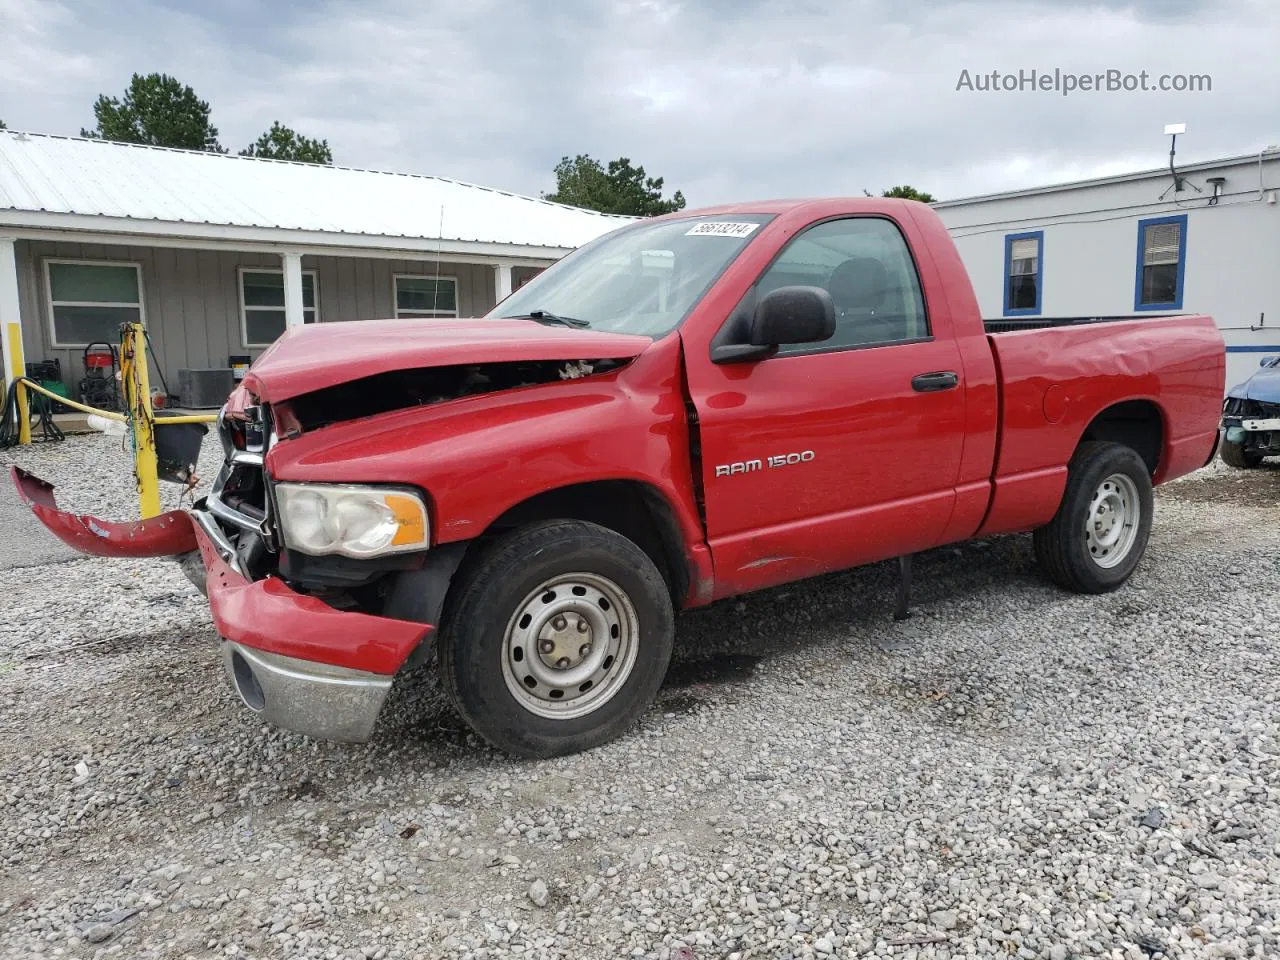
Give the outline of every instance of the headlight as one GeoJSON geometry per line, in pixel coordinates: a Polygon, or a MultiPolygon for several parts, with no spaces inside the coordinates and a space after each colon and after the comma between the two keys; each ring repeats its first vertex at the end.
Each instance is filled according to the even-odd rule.
{"type": "Polygon", "coordinates": [[[355,558],[366,558],[396,553],[425,550],[429,545],[429,526],[425,504],[419,495],[398,489],[328,484],[279,483],[275,487],[284,546],[309,555],[339,554],[355,558]]]}

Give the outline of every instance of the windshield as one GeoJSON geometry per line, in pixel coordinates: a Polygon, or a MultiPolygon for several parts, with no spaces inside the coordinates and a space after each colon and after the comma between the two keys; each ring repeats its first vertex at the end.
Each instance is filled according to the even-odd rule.
{"type": "Polygon", "coordinates": [[[540,322],[659,337],[679,325],[714,281],[773,215],[750,214],[697,217],[637,224],[593,241],[547,269],[495,307],[488,317],[528,317],[540,322]]]}

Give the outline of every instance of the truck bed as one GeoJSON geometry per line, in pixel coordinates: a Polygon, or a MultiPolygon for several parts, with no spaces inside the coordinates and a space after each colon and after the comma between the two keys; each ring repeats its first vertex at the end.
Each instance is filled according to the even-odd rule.
{"type": "Polygon", "coordinates": [[[1221,338],[1212,317],[1196,315],[1177,316],[1096,318],[1036,318],[1031,321],[995,321],[1006,328],[987,336],[996,362],[1000,393],[999,436],[993,500],[982,535],[1035,528],[1049,521],[1061,499],[1071,455],[1082,438],[1126,441],[1151,462],[1156,484],[1202,467],[1213,453],[1225,358],[1221,338]],[[1138,425],[1145,421],[1158,425],[1159,442],[1144,450],[1140,441],[1114,434],[1125,428],[1112,425],[1108,434],[1092,436],[1091,424],[1108,409],[1135,424],[1134,437],[1152,436],[1138,425]]]}

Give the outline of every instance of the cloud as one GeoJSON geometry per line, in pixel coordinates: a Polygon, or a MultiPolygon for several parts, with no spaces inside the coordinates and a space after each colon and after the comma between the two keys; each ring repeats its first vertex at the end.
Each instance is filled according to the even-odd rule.
{"type": "Polygon", "coordinates": [[[1179,144],[1187,160],[1249,152],[1280,139],[1270,97],[1280,77],[1270,40],[1280,33],[1280,6],[1265,0],[1022,0],[842,0],[562,0],[555,4],[389,0],[271,3],[236,0],[221,4],[120,0],[110,5],[0,0],[0,35],[22,38],[0,64],[0,115],[13,127],[72,134],[91,123],[93,98],[122,90],[132,72],[170,71],[209,101],[224,144],[238,150],[276,119],[329,141],[340,163],[448,176],[531,194],[552,188],[550,169],[562,155],[588,152],[604,161],[624,154],[683,191],[693,204],[772,196],[855,194],[905,182],[947,197],[1160,165],[1167,149],[1163,123],[1185,120],[1191,131],[1179,144]],[[960,74],[1055,70],[1073,73],[1209,74],[1211,93],[957,92],[960,74]]]}

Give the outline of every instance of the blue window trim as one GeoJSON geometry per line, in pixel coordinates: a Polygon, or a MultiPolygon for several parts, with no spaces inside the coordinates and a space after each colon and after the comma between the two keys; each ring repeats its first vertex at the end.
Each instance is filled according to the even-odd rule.
{"type": "Polygon", "coordinates": [[[1040,315],[1043,301],[1044,251],[1044,235],[1043,230],[1005,235],[1004,273],[1003,282],[1003,315],[1007,317],[1040,315]],[[1037,243],[1036,302],[1033,308],[1012,308],[1010,304],[1010,286],[1012,258],[1012,245],[1016,240],[1035,239],[1037,243]]]}
{"type": "Polygon", "coordinates": [[[1184,277],[1185,272],[1188,216],[1184,214],[1171,216],[1138,220],[1134,308],[1135,312],[1181,310],[1183,305],[1184,277]],[[1174,301],[1142,304],[1142,293],[1144,257],[1144,240],[1147,227],[1167,223],[1180,223],[1178,258],[1174,301]]]}

